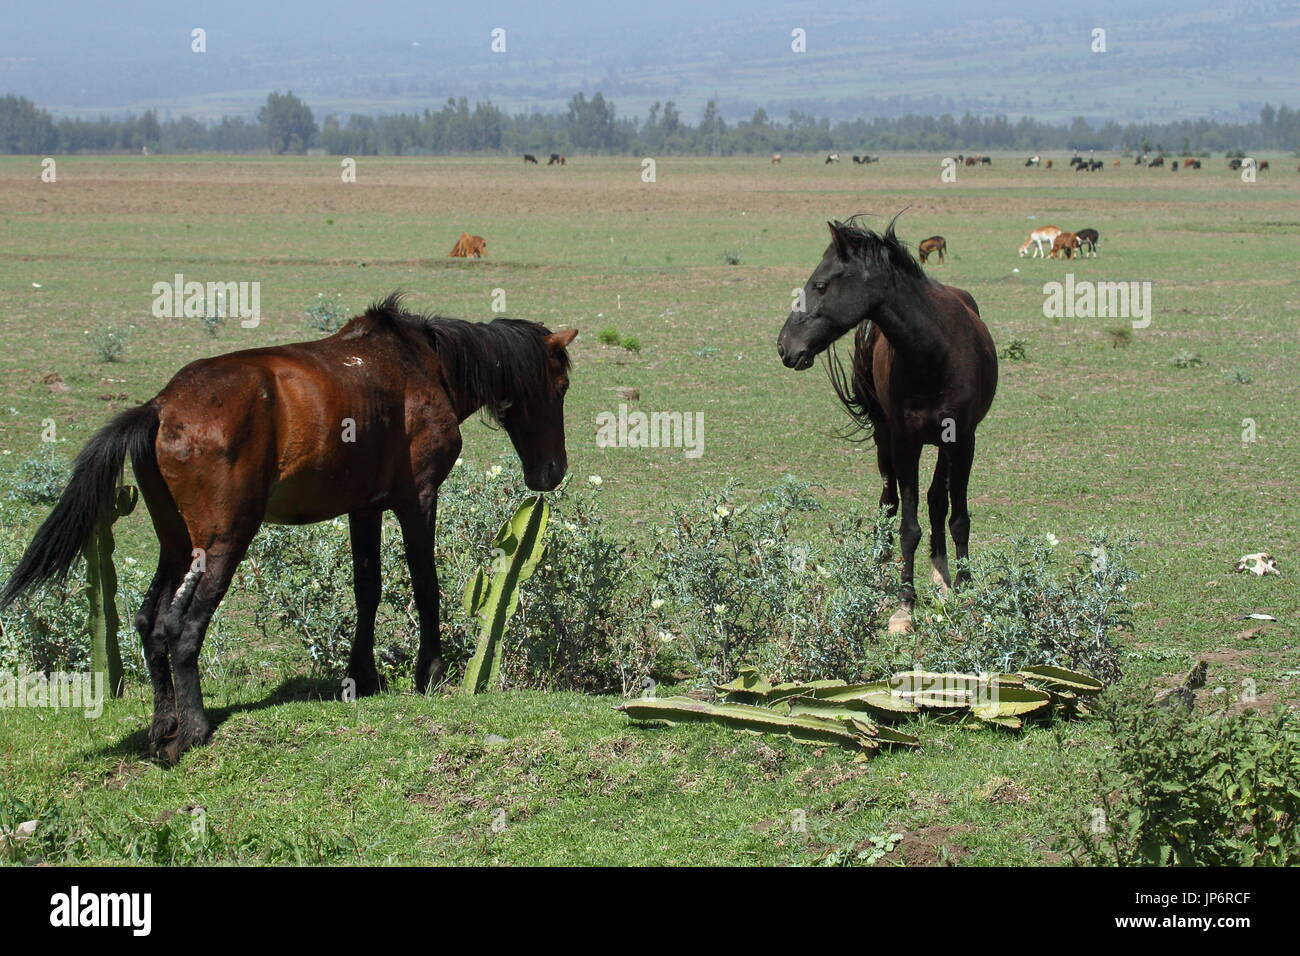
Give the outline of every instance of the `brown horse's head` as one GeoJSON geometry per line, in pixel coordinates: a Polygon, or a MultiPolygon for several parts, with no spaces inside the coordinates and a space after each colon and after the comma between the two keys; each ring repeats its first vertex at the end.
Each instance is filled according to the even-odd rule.
{"type": "Polygon", "coordinates": [[[557,487],[567,472],[567,458],[564,427],[564,399],[569,386],[569,360],[566,349],[579,332],[576,328],[552,333],[543,330],[546,362],[545,383],[542,387],[530,389],[510,401],[494,413],[509,436],[520,459],[526,484],[534,491],[550,491],[557,487]]]}
{"type": "Polygon", "coordinates": [[[778,337],[778,352],[785,366],[799,370],[810,368],[816,357],[836,340],[862,322],[879,303],[888,297],[902,279],[924,280],[924,275],[916,261],[894,234],[892,222],[883,235],[857,225],[853,219],[846,223],[834,221],[828,223],[832,239],[820,262],[802,288],[802,306],[791,311],[778,337]]]}

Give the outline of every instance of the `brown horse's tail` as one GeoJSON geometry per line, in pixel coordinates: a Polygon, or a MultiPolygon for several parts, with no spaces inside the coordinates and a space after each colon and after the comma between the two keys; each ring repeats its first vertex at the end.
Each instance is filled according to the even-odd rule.
{"type": "Polygon", "coordinates": [[[113,510],[117,486],[128,454],[136,471],[156,465],[154,443],[159,421],[158,408],[152,402],[121,413],[89,440],[76,459],[68,486],[13,570],[0,598],[0,608],[7,606],[25,591],[53,578],[62,581],[87,545],[97,523],[113,510]]]}

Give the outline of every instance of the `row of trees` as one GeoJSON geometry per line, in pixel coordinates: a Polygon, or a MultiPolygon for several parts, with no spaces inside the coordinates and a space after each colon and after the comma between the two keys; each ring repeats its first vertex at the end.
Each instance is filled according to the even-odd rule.
{"type": "Polygon", "coordinates": [[[601,93],[574,95],[565,112],[507,114],[487,100],[470,105],[466,97],[449,99],[441,109],[406,114],[327,116],[318,128],[311,108],[294,94],[274,92],[258,112],[256,121],[232,117],[206,124],[189,117],[159,120],[154,111],[124,118],[58,119],[22,96],[0,97],[0,152],[36,154],[121,151],[302,153],[315,146],[336,155],[558,152],[667,155],[723,155],[867,149],[873,151],[1135,149],[1149,143],[1185,152],[1300,148],[1300,110],[1266,105],[1255,122],[1221,123],[1204,119],[1157,124],[1091,124],[1081,117],[1059,126],[1025,118],[1013,122],[1004,116],[913,116],[832,122],[797,111],[778,122],[760,108],[747,120],[726,123],[716,102],[709,101],[696,125],[686,122],[673,102],[654,103],[645,119],[621,117],[601,93]]]}

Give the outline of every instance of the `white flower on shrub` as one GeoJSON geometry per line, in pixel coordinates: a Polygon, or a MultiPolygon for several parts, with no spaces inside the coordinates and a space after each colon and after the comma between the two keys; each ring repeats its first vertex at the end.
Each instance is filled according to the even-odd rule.
{"type": "Polygon", "coordinates": [[[454,463],[453,467],[459,467],[463,465],[464,458],[457,458],[454,463]]]}
{"type": "Polygon", "coordinates": [[[588,479],[589,484],[593,486],[600,486],[603,482],[602,476],[596,475],[591,475],[588,479]]]}
{"type": "Polygon", "coordinates": [[[720,616],[726,613],[728,607],[724,604],[716,604],[712,607],[715,614],[720,616]]]}
{"type": "Polygon", "coordinates": [[[651,602],[651,608],[654,610],[658,610],[663,607],[664,603],[665,603],[663,599],[659,598],[654,598],[651,602]]]}
{"type": "Polygon", "coordinates": [[[1045,535],[1049,547],[1055,548],[1060,543],[1058,538],[1053,533],[1049,532],[1045,535]]]}
{"type": "Polygon", "coordinates": [[[659,640],[664,643],[671,643],[674,639],[674,635],[666,631],[659,631],[658,636],[659,640]]]}
{"type": "Polygon", "coordinates": [[[725,507],[720,505],[715,508],[715,518],[722,519],[727,517],[732,513],[725,507]]]}
{"type": "Polygon", "coordinates": [[[503,466],[499,465],[494,465],[487,469],[487,474],[489,478],[497,478],[503,471],[503,466]]]}

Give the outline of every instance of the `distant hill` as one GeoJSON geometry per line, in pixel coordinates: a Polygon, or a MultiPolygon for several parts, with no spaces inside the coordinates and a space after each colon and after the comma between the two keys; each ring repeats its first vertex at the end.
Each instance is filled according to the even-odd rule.
{"type": "Polygon", "coordinates": [[[515,2],[444,6],[423,2],[230,2],[195,11],[163,0],[121,0],[105,16],[69,15],[78,5],[56,2],[31,5],[8,22],[0,44],[0,91],[23,94],[59,116],[159,109],[162,115],[251,115],[271,89],[293,89],[322,117],[330,112],[391,112],[441,106],[448,96],[490,99],[508,112],[561,110],[575,90],[602,90],[623,115],[645,115],[653,101],[675,100],[683,116],[694,122],[708,99],[717,96],[725,120],[745,118],[760,106],[776,119],[795,111],[832,118],[973,112],[1060,121],[1082,115],[1094,121],[1159,122],[1198,117],[1232,120],[1254,119],[1263,103],[1293,101],[1299,88],[1300,8],[1293,0],[1115,0],[1062,4],[1001,0],[938,0],[924,3],[844,2],[838,12],[826,4],[669,0],[624,5],[581,0],[542,4],[515,2]],[[207,30],[207,53],[190,52],[191,28],[207,30]],[[490,30],[506,29],[506,53],[490,52],[490,30]],[[791,30],[806,30],[807,53],[791,52],[791,30]],[[1106,30],[1106,53],[1092,52],[1094,28],[1106,30]]]}

